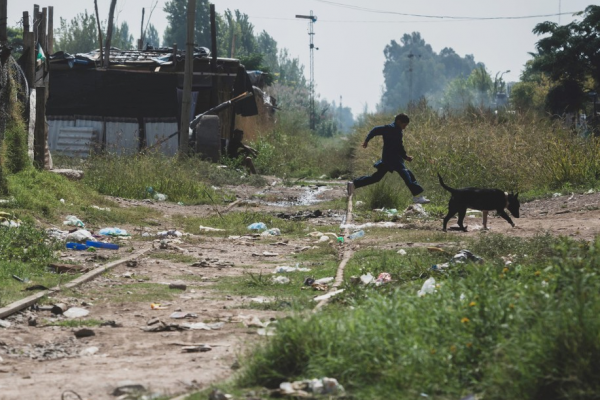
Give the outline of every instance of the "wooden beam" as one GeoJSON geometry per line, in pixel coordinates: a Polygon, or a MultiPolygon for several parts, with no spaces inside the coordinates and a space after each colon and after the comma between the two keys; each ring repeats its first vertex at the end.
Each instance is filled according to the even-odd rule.
{"type": "Polygon", "coordinates": [[[25,61],[25,66],[24,71],[30,90],[33,90],[35,85],[35,72],[36,58],[35,33],[31,31],[31,32],[23,32],[23,53],[29,55],[25,61]]]}
{"type": "Polygon", "coordinates": [[[187,27],[186,44],[185,65],[183,89],[179,142],[179,157],[184,158],[188,156],[189,140],[190,114],[191,108],[191,95],[193,80],[194,56],[194,34],[195,26],[196,0],[188,0],[187,9],[187,27]]]}
{"type": "Polygon", "coordinates": [[[46,164],[46,120],[45,116],[46,104],[46,88],[42,86],[35,88],[36,92],[36,119],[34,135],[34,164],[40,170],[45,168],[46,164]]]}
{"type": "Polygon", "coordinates": [[[47,48],[47,55],[53,54],[54,53],[53,48],[54,41],[53,34],[53,6],[49,6],[48,9],[48,21],[47,48]]]}
{"type": "MultiPolygon", "coordinates": [[[[212,55],[211,64],[211,72],[215,73],[217,70],[217,41],[216,18],[215,5],[210,3],[210,13],[211,35],[211,51],[212,55]]],[[[210,94],[210,104],[212,108],[219,104],[218,89],[218,78],[215,74],[212,79],[212,86],[210,94]]]]}
{"type": "Polygon", "coordinates": [[[42,9],[40,25],[39,38],[38,40],[45,54],[46,52],[47,54],[47,8],[42,8],[42,9]]]}
{"type": "Polygon", "coordinates": [[[22,19],[23,27],[23,32],[25,33],[29,32],[30,27],[29,22],[29,13],[26,11],[24,11],[23,14],[23,21],[22,19]]]}
{"type": "Polygon", "coordinates": [[[98,32],[99,41],[100,57],[100,65],[103,65],[103,58],[102,37],[102,33],[98,9],[97,0],[94,0],[95,8],[96,19],[98,32]]]}
{"type": "Polygon", "coordinates": [[[8,42],[7,29],[7,0],[0,0],[0,43],[4,44],[8,42]]]}
{"type": "Polygon", "coordinates": [[[109,13],[109,19],[108,24],[106,41],[105,48],[105,54],[104,67],[108,69],[110,58],[110,51],[112,35],[113,32],[114,14],[115,9],[117,0],[111,0],[111,3],[109,13]]]}

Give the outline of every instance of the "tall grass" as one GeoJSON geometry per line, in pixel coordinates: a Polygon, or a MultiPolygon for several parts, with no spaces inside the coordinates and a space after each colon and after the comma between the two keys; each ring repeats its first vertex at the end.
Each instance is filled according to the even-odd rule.
{"type": "Polygon", "coordinates": [[[595,271],[600,265],[600,240],[587,246],[572,242],[558,243],[554,249],[557,258],[532,258],[505,269],[503,264],[466,265],[460,274],[435,275],[438,282],[437,292],[419,298],[416,293],[422,282],[409,281],[393,290],[387,287],[382,295],[378,290],[367,289],[367,295],[352,300],[351,293],[345,299],[353,308],[332,307],[318,314],[295,317],[279,321],[277,335],[264,343],[245,360],[247,368],[240,374],[238,383],[242,386],[264,385],[273,387],[286,380],[327,376],[337,378],[356,399],[418,398],[424,396],[440,399],[453,399],[473,393],[487,399],[553,399],[594,398],[600,390],[600,382],[597,377],[600,370],[600,278],[595,271]]]}
{"type": "MultiPolygon", "coordinates": [[[[477,186],[484,187],[493,187],[521,192],[595,187],[600,179],[600,138],[583,138],[561,127],[559,123],[533,114],[498,114],[473,111],[460,114],[440,116],[429,109],[417,109],[410,115],[411,122],[404,134],[404,144],[408,154],[414,156],[414,161],[405,163],[415,174],[420,183],[436,201],[447,197],[437,180],[437,172],[442,175],[446,184],[453,187],[477,186]]],[[[393,121],[393,115],[374,115],[366,120],[366,124],[358,129],[351,138],[352,144],[355,149],[352,169],[355,176],[374,173],[372,165],[381,155],[381,139],[377,138],[370,142],[369,148],[365,150],[359,147],[367,133],[373,126],[387,124],[393,121]]],[[[396,173],[392,184],[406,201],[410,194],[396,173]]],[[[369,201],[370,197],[358,190],[357,195],[369,201]]]]}

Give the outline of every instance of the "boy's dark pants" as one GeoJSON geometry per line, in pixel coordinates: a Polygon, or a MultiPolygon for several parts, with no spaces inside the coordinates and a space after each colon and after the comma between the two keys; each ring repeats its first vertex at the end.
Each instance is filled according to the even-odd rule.
{"type": "Polygon", "coordinates": [[[369,176],[363,176],[358,178],[353,181],[355,188],[366,186],[380,181],[387,172],[398,172],[412,194],[414,197],[425,191],[417,182],[416,178],[413,173],[402,164],[399,168],[392,169],[380,162],[375,165],[377,171],[369,176]]]}

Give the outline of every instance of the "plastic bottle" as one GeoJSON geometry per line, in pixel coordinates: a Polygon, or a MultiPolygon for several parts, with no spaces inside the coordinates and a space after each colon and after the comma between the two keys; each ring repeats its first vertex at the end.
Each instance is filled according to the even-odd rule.
{"type": "Polygon", "coordinates": [[[354,240],[363,237],[365,234],[366,233],[362,230],[358,230],[360,231],[355,232],[347,237],[351,240],[354,240]]]}

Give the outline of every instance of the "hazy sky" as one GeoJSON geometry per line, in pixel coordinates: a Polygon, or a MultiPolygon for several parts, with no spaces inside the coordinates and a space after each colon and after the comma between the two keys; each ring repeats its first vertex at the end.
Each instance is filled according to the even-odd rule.
{"type": "MultiPolygon", "coordinates": [[[[591,4],[600,5],[600,1],[580,0],[424,0],[418,1],[378,0],[214,0],[217,12],[238,9],[249,16],[257,34],[264,29],[276,40],[280,48],[288,48],[292,57],[298,57],[305,68],[305,75],[309,77],[309,26],[308,21],[294,18],[296,14],[310,14],[311,9],[318,19],[314,25],[315,57],[315,79],[316,91],[322,98],[339,103],[341,95],[343,105],[352,108],[355,116],[366,107],[372,112],[380,99],[383,87],[384,47],[393,40],[399,41],[404,33],[420,32],[423,39],[438,53],[445,47],[453,48],[461,57],[471,53],[477,62],[484,62],[490,75],[509,70],[504,76],[505,81],[518,81],[523,65],[530,57],[528,53],[535,51],[535,44],[540,38],[531,32],[537,22],[550,21],[565,24],[575,19],[570,13],[581,11],[591,4]]],[[[90,14],[94,12],[94,0],[49,0],[45,3],[28,0],[8,0],[8,26],[18,26],[24,11],[32,11],[34,3],[43,7],[54,6],[55,27],[61,17],[70,19],[87,9],[90,14]]],[[[167,23],[163,7],[166,0],[117,0],[118,23],[127,21],[134,36],[140,30],[141,10],[145,6],[147,18],[153,4],[158,3],[150,19],[161,36],[167,23]]],[[[98,0],[101,19],[107,19],[110,0],[98,0]]]]}

